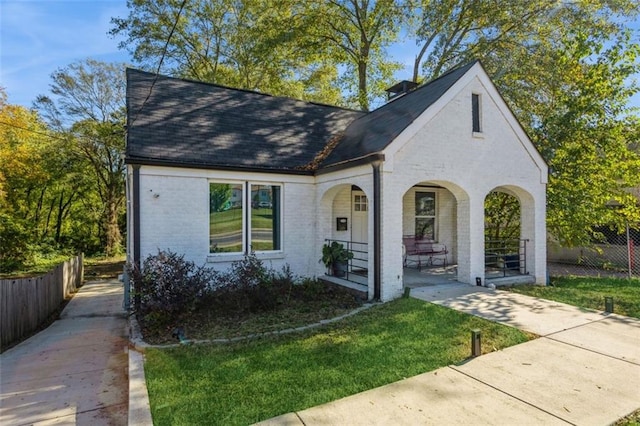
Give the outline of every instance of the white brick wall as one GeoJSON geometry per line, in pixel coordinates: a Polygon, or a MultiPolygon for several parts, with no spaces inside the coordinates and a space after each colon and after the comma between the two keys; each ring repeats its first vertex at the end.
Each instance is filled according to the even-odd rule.
{"type": "Polygon", "coordinates": [[[315,192],[312,178],[295,176],[277,176],[265,174],[254,174],[160,167],[142,166],[140,180],[141,238],[141,255],[143,259],[151,254],[156,254],[159,249],[169,249],[200,265],[205,264],[216,269],[226,269],[232,261],[243,257],[234,255],[209,255],[209,182],[213,180],[218,181],[265,183],[279,183],[283,185],[283,249],[281,253],[266,253],[258,255],[266,265],[278,269],[288,263],[294,273],[303,276],[315,276],[317,267],[317,260],[313,243],[316,232],[315,209],[315,192]]]}
{"type": "Polygon", "coordinates": [[[530,238],[527,260],[529,269],[539,283],[544,282],[546,273],[545,191],[546,167],[531,147],[523,132],[515,123],[490,83],[482,78],[470,78],[459,84],[448,94],[450,98],[438,112],[428,111],[432,116],[407,131],[389,148],[393,164],[384,167],[394,171],[388,178],[393,180],[392,191],[404,193],[403,233],[413,229],[413,184],[439,185],[447,189],[438,191],[439,201],[438,207],[439,235],[457,257],[459,280],[473,284],[476,276],[484,278],[484,200],[487,194],[496,188],[507,187],[517,193],[522,203],[522,238],[530,238]],[[471,122],[471,93],[481,94],[482,135],[473,135],[471,122]],[[448,229],[452,229],[455,223],[458,231],[449,234],[448,229]],[[450,221],[442,209],[449,209],[450,221]]]}
{"type": "MultiPolygon", "coordinates": [[[[438,239],[450,249],[449,261],[458,263],[458,276],[461,281],[474,284],[476,276],[484,277],[484,200],[489,191],[505,186],[519,197],[522,207],[522,237],[531,239],[527,260],[531,272],[540,284],[546,280],[545,190],[546,167],[527,139],[486,76],[475,77],[469,72],[446,94],[402,133],[385,151],[385,162],[382,168],[382,300],[388,300],[402,295],[402,235],[413,233],[414,184],[438,185],[438,239]],[[481,94],[482,136],[473,135],[471,129],[471,93],[481,94]]],[[[349,239],[349,232],[335,231],[335,219],[339,216],[351,217],[351,185],[358,185],[369,199],[369,265],[372,272],[373,258],[373,189],[372,166],[366,165],[314,177],[306,176],[262,174],[143,166],[140,173],[141,239],[142,258],[161,249],[171,249],[198,263],[225,269],[233,258],[208,254],[209,223],[208,200],[210,179],[257,183],[278,183],[283,185],[283,252],[262,255],[266,264],[277,269],[288,263],[296,275],[309,276],[324,275],[325,267],[318,261],[325,238],[349,239]]],[[[373,294],[373,272],[369,276],[370,298],[373,294]]]]}

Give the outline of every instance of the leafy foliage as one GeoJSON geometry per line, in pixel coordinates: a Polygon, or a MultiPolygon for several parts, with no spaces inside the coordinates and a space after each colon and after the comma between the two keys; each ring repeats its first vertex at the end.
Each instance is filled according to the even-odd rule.
{"type": "Polygon", "coordinates": [[[193,262],[185,260],[183,255],[179,255],[170,251],[159,251],[157,255],[150,256],[145,259],[141,267],[129,264],[127,270],[134,287],[138,314],[147,321],[163,323],[168,323],[179,314],[191,312],[196,309],[200,297],[202,297],[208,287],[212,277],[211,271],[201,267],[197,267],[193,262]]]}
{"type": "MultiPolygon", "coordinates": [[[[64,251],[69,248],[68,240],[86,226],[87,217],[79,217],[77,208],[82,197],[86,195],[88,184],[85,165],[71,151],[66,139],[56,139],[37,113],[20,106],[9,104],[4,92],[0,91],[0,238],[3,242],[0,266],[5,272],[32,263],[37,252],[47,252],[53,249],[64,251]]],[[[90,245],[91,238],[85,234],[90,245]]]]}
{"type": "Polygon", "coordinates": [[[353,252],[350,251],[344,247],[344,245],[334,240],[331,244],[324,244],[322,248],[322,258],[320,259],[324,264],[325,266],[330,267],[335,264],[341,262],[345,262],[352,259],[354,256],[353,252]]]}
{"type": "Polygon", "coordinates": [[[274,309],[281,303],[290,296],[297,279],[291,272],[288,266],[283,267],[281,272],[266,268],[261,260],[257,258],[255,254],[251,253],[240,260],[233,262],[229,270],[225,272],[217,272],[212,282],[212,291],[210,295],[210,301],[220,309],[231,310],[238,312],[246,311],[251,312],[274,309]]]}
{"type": "Polygon", "coordinates": [[[122,251],[122,240],[120,226],[121,218],[124,214],[125,193],[124,188],[125,171],[124,159],[125,85],[124,64],[110,64],[90,59],[73,63],[54,72],[52,78],[51,90],[53,97],[39,96],[36,102],[36,106],[51,127],[58,132],[58,138],[67,140],[70,157],[82,162],[86,170],[83,172],[93,174],[93,178],[89,180],[91,191],[98,196],[100,209],[97,213],[99,217],[101,244],[107,256],[114,256],[122,251]]]}
{"type": "Polygon", "coordinates": [[[167,71],[182,76],[229,86],[334,104],[339,98],[339,90],[331,80],[337,75],[336,66],[321,59],[317,52],[317,45],[312,45],[305,35],[310,21],[304,19],[307,3],[293,0],[283,0],[276,2],[265,0],[251,0],[239,2],[230,0],[197,0],[189,2],[176,26],[175,35],[169,41],[169,35],[182,2],[178,0],[162,0],[144,1],[129,1],[129,15],[125,18],[113,18],[111,34],[127,37],[121,46],[131,52],[135,61],[145,68],[155,70],[160,57],[164,57],[167,71]],[[168,40],[168,48],[165,55],[164,48],[168,40]]]}
{"type": "Polygon", "coordinates": [[[499,191],[495,191],[488,194],[485,200],[485,240],[490,241],[511,240],[520,238],[520,203],[518,199],[512,195],[499,191]]]}

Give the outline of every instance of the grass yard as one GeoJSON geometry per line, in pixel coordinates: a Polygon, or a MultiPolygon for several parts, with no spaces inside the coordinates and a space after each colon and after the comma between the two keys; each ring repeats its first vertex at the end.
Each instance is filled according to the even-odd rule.
{"type": "Polygon", "coordinates": [[[533,285],[508,287],[509,291],[556,301],[576,306],[604,311],[605,307],[604,297],[613,296],[614,304],[614,312],[621,315],[640,318],[640,279],[597,278],[577,277],[556,277],[551,280],[552,286],[541,286],[533,285]]]}
{"type": "Polygon", "coordinates": [[[267,338],[230,345],[187,346],[168,350],[152,349],[146,353],[145,369],[154,425],[198,424],[245,425],[282,414],[303,409],[465,360],[470,355],[470,329],[481,329],[483,337],[483,352],[490,352],[530,340],[533,336],[514,329],[411,298],[402,298],[373,308],[318,331],[278,338],[267,338]]]}
{"type": "MultiPolygon", "coordinates": [[[[84,263],[84,271],[85,279],[112,278],[123,272],[123,268],[125,260],[125,255],[110,258],[102,257],[85,257],[83,261],[84,263]]],[[[0,279],[4,279],[34,277],[44,275],[60,264],[71,259],[74,255],[64,254],[54,254],[46,256],[38,256],[32,264],[22,269],[0,274],[0,279]]]]}

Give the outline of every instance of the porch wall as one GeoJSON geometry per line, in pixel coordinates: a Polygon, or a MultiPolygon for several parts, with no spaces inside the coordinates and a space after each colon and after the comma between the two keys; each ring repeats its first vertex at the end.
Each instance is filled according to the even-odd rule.
{"type": "MultiPolygon", "coordinates": [[[[317,222],[316,234],[314,234],[315,242],[312,248],[316,260],[321,258],[323,244],[327,238],[350,240],[352,223],[351,216],[351,189],[353,185],[358,186],[364,193],[368,200],[368,259],[369,271],[373,270],[373,187],[372,166],[366,165],[350,169],[320,175],[316,178],[314,215],[317,222]],[[336,231],[336,217],[347,217],[349,229],[345,231],[336,231]]],[[[374,273],[368,273],[368,297],[372,299],[374,287],[374,273]]],[[[320,276],[326,274],[326,268],[323,264],[316,261],[313,275],[320,276]]]]}

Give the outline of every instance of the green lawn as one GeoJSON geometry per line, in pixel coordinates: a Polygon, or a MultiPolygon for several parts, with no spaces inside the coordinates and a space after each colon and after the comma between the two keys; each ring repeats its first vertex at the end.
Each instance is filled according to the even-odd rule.
{"type": "MultiPolygon", "coordinates": [[[[75,255],[67,254],[51,254],[46,256],[39,256],[35,258],[33,262],[21,269],[13,271],[9,273],[0,273],[0,279],[22,278],[39,276],[44,275],[52,270],[60,264],[71,259],[75,255]]],[[[108,267],[113,270],[114,266],[118,269],[118,273],[122,273],[125,257],[123,255],[110,258],[102,257],[85,257],[83,261],[85,272],[85,277],[102,277],[94,272],[108,267]]],[[[117,276],[117,274],[110,273],[109,276],[117,276]]]]}
{"type": "Polygon", "coordinates": [[[552,286],[543,286],[531,285],[510,287],[509,291],[556,301],[581,307],[599,310],[605,310],[605,297],[614,297],[614,313],[632,317],[640,318],[640,279],[595,278],[575,277],[558,277],[551,280],[552,286]]]}
{"type": "Polygon", "coordinates": [[[483,352],[489,352],[529,340],[532,336],[511,328],[411,298],[403,298],[370,309],[330,327],[315,332],[279,338],[266,338],[240,344],[184,347],[167,350],[149,350],[146,355],[145,369],[154,424],[158,425],[235,424],[248,424],[286,413],[303,409],[462,361],[470,355],[470,329],[481,329],[483,336],[483,352]]]}

